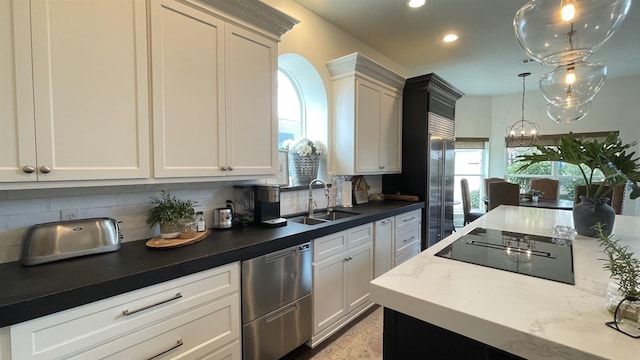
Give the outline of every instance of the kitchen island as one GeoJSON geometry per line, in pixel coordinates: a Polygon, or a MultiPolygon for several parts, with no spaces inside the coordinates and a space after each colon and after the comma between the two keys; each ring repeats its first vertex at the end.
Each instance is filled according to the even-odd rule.
{"type": "MultiPolygon", "coordinates": [[[[605,326],[605,322],[612,320],[612,315],[606,310],[605,300],[609,275],[602,267],[604,255],[595,238],[577,236],[573,242],[573,266],[575,285],[544,279],[440,257],[434,255],[462,236],[479,227],[551,237],[555,225],[572,225],[572,211],[500,206],[417,256],[373,280],[371,284],[371,299],[385,307],[384,355],[388,359],[409,354],[423,358],[438,358],[449,351],[462,351],[466,345],[470,351],[487,349],[485,358],[568,359],[640,359],[640,342],[605,326]],[[451,342],[462,346],[450,346],[434,334],[447,334],[463,340],[451,342]],[[406,324],[418,325],[410,330],[406,324]],[[422,334],[416,334],[415,329],[421,329],[422,334]]],[[[613,236],[626,244],[637,254],[640,248],[640,222],[638,218],[617,215],[613,236]]]]}

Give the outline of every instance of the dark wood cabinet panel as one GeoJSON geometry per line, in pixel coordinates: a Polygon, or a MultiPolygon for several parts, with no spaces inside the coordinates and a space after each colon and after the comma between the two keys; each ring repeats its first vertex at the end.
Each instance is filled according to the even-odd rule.
{"type": "MultiPolygon", "coordinates": [[[[425,249],[445,237],[453,231],[453,220],[452,199],[448,202],[446,192],[453,194],[453,177],[452,172],[443,170],[448,164],[437,164],[438,160],[447,162],[446,157],[450,159],[448,167],[452,167],[452,155],[440,156],[431,147],[431,134],[435,131],[429,127],[434,123],[433,119],[448,120],[451,131],[444,137],[439,134],[435,137],[446,141],[451,147],[447,150],[453,151],[452,147],[454,134],[452,123],[455,119],[455,102],[465,94],[435,74],[427,74],[406,80],[403,92],[402,143],[402,173],[395,175],[384,175],[382,182],[383,192],[391,194],[396,193],[418,196],[430,210],[423,212],[422,225],[422,241],[421,248],[425,249]],[[433,179],[433,173],[438,173],[448,179],[433,179]],[[445,192],[433,187],[436,183],[445,188],[445,192]],[[445,209],[439,204],[451,203],[445,209]],[[442,171],[436,171],[439,165],[442,171]],[[432,229],[430,236],[428,228],[432,229]]],[[[448,149],[437,149],[443,151],[448,149]]],[[[442,124],[442,120],[437,123],[442,124]]]]}
{"type": "Polygon", "coordinates": [[[384,360],[407,359],[437,359],[500,360],[517,360],[522,358],[456,333],[387,308],[384,308],[383,356],[384,360]]]}

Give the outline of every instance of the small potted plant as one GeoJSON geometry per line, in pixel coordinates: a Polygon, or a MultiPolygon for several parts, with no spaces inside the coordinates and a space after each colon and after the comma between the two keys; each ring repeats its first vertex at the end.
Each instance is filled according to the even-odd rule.
{"type": "Polygon", "coordinates": [[[195,212],[193,207],[195,202],[188,200],[184,200],[178,199],[167,191],[163,190],[160,197],[155,196],[151,197],[150,203],[154,206],[148,210],[147,215],[146,222],[151,228],[156,224],[160,224],[160,238],[175,238],[180,235],[181,227],[180,220],[186,217],[193,217],[195,212]]]}
{"type": "Polygon", "coordinates": [[[538,202],[540,196],[544,195],[544,192],[534,189],[530,189],[527,193],[527,195],[531,198],[532,202],[538,202]]]}
{"type": "Polygon", "coordinates": [[[289,152],[289,172],[293,180],[293,186],[308,185],[312,179],[316,179],[320,160],[320,156],[328,152],[326,147],[321,141],[312,141],[305,137],[293,140],[291,139],[283,141],[282,149],[289,152]]]}
{"type": "Polygon", "coordinates": [[[627,323],[632,322],[630,328],[638,332],[630,335],[633,336],[640,336],[640,329],[638,326],[640,323],[640,259],[634,257],[633,252],[629,251],[628,247],[620,244],[618,240],[614,240],[611,235],[605,233],[600,222],[596,226],[599,243],[606,255],[606,259],[600,259],[606,262],[602,267],[610,272],[610,276],[614,281],[610,282],[608,286],[607,301],[607,309],[614,314],[614,321],[607,324],[616,324],[612,327],[627,333],[629,330],[620,329],[620,324],[626,321],[627,323]]]}

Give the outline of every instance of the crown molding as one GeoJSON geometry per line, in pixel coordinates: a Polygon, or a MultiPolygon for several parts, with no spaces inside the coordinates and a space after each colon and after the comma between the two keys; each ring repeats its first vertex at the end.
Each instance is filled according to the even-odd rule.
{"type": "Polygon", "coordinates": [[[404,85],[406,79],[361,54],[356,52],[328,62],[326,65],[333,79],[339,76],[356,72],[370,77],[394,88],[401,89],[404,85]]]}
{"type": "Polygon", "coordinates": [[[295,26],[300,21],[292,17],[257,0],[197,0],[200,2],[225,12],[237,18],[252,24],[280,37],[295,26]]]}

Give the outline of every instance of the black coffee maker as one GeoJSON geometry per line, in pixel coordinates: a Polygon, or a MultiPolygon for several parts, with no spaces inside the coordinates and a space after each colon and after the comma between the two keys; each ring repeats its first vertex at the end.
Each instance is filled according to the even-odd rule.
{"type": "Polygon", "coordinates": [[[272,227],[286,226],[288,221],[280,216],[280,189],[279,185],[258,185],[254,187],[255,195],[255,222],[263,226],[272,227]]]}

